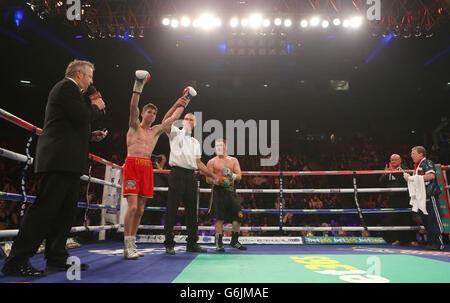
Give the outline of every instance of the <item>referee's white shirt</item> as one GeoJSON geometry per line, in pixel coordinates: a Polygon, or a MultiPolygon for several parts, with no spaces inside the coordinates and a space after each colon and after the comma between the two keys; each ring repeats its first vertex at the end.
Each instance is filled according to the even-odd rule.
{"type": "Polygon", "coordinates": [[[170,147],[169,166],[176,166],[188,169],[192,169],[194,170],[198,169],[197,164],[197,159],[201,158],[201,150],[199,142],[183,129],[180,129],[172,125],[171,130],[169,136],[170,147]]]}

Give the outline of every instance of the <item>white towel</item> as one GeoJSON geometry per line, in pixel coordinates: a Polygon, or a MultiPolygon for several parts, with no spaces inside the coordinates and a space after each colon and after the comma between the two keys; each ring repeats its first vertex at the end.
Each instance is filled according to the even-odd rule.
{"type": "Polygon", "coordinates": [[[421,210],[425,215],[429,215],[428,214],[426,210],[426,197],[425,184],[423,178],[423,176],[419,175],[413,175],[415,176],[410,176],[408,179],[408,188],[410,199],[410,205],[412,205],[412,209],[415,213],[419,210],[421,210]]]}

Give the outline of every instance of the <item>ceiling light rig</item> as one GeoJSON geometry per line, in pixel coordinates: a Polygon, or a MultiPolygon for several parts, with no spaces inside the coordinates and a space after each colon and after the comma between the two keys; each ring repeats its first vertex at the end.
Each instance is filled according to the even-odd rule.
{"type": "MultiPolygon", "coordinates": [[[[245,0],[239,2],[226,0],[226,15],[222,9],[211,7],[209,11],[196,11],[196,7],[187,7],[185,0],[131,0],[81,0],[81,20],[69,21],[66,16],[69,6],[66,1],[56,0],[29,0],[25,2],[30,10],[44,22],[51,18],[58,18],[73,25],[79,33],[86,37],[103,39],[108,38],[144,39],[146,30],[161,28],[173,31],[196,31],[205,33],[224,32],[257,32],[262,34],[276,32],[293,34],[306,31],[319,33],[340,30],[351,33],[367,31],[370,36],[376,37],[390,35],[407,39],[416,38],[432,38],[441,25],[449,22],[449,10],[444,0],[390,0],[389,6],[383,6],[383,14],[381,20],[368,20],[366,16],[367,6],[366,1],[342,0],[303,0],[289,1],[289,5],[280,5],[280,0],[267,0],[261,8],[252,12],[242,13],[249,6],[245,0]]],[[[216,0],[218,4],[223,2],[216,0]]]]}

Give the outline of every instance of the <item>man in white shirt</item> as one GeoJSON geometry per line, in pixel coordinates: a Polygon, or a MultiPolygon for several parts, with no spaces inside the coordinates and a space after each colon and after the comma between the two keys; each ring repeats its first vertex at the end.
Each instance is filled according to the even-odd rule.
{"type": "MultiPolygon", "coordinates": [[[[195,125],[195,116],[191,113],[187,113],[184,117],[183,124],[183,128],[179,129],[172,125],[170,129],[166,128],[166,132],[169,137],[170,146],[171,150],[169,158],[169,164],[172,168],[168,179],[169,183],[169,187],[166,213],[164,219],[165,246],[167,254],[175,255],[174,245],[175,245],[173,229],[179,204],[183,200],[185,211],[185,220],[188,233],[186,250],[190,252],[196,252],[203,253],[207,250],[197,245],[198,237],[198,222],[197,215],[198,211],[197,204],[197,194],[195,174],[195,170],[199,169],[208,176],[212,178],[212,172],[201,162],[201,149],[200,144],[196,139],[192,137],[192,131],[195,125]]],[[[176,108],[172,107],[167,113],[163,120],[163,122],[170,117],[176,108]]]]}

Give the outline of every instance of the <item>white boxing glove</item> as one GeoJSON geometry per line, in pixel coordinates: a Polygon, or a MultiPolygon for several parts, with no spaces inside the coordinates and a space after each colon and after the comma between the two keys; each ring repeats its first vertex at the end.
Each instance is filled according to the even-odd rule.
{"type": "Polygon", "coordinates": [[[408,181],[408,180],[410,176],[408,173],[403,173],[403,176],[406,181],[408,181]]]}
{"type": "Polygon", "coordinates": [[[150,81],[150,75],[148,71],[142,70],[137,70],[135,73],[135,81],[133,89],[133,93],[141,94],[144,86],[146,83],[150,81]]]}
{"type": "Polygon", "coordinates": [[[197,95],[197,93],[193,87],[189,86],[183,90],[182,96],[187,98],[187,102],[186,106],[188,105],[191,100],[191,99],[197,95]]]}

